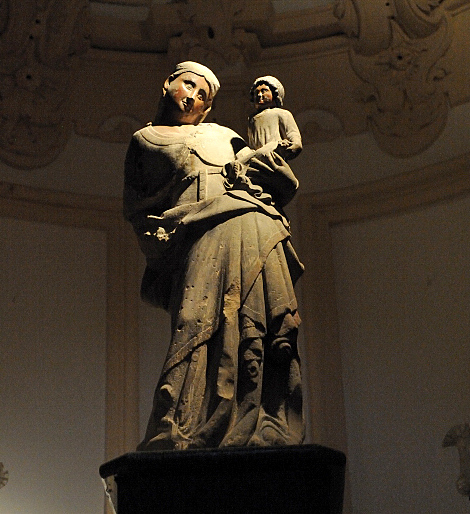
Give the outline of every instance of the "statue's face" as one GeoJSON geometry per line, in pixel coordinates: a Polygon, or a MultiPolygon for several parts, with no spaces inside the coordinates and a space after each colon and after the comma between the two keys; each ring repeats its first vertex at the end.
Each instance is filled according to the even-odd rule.
{"type": "Polygon", "coordinates": [[[259,84],[254,90],[253,96],[255,108],[259,111],[268,108],[275,107],[276,105],[275,101],[273,98],[273,94],[270,88],[267,84],[259,84]]]}
{"type": "Polygon", "coordinates": [[[172,101],[167,116],[166,122],[174,124],[190,124],[197,125],[205,116],[207,111],[210,107],[210,91],[209,86],[204,77],[191,72],[185,72],[174,79],[170,82],[165,83],[166,93],[172,101]]]}

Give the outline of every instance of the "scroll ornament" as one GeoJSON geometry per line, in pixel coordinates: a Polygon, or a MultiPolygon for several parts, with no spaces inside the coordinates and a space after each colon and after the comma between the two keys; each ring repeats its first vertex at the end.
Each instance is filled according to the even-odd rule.
{"type": "Polygon", "coordinates": [[[73,0],[66,2],[59,0],[6,0],[0,3],[0,159],[12,166],[19,168],[33,168],[43,166],[51,162],[65,146],[71,131],[72,123],[69,112],[70,74],[73,57],[86,51],[89,44],[87,9],[88,0],[73,0]]]}
{"type": "Polygon", "coordinates": [[[441,63],[452,41],[452,28],[449,16],[441,4],[443,0],[391,0],[379,3],[360,0],[339,0],[335,7],[335,15],[340,21],[345,32],[351,38],[350,59],[352,68],[363,82],[360,96],[366,110],[371,129],[379,146],[388,153],[400,157],[408,157],[422,152],[435,141],[445,126],[449,108],[443,80],[449,72],[441,63]]]}

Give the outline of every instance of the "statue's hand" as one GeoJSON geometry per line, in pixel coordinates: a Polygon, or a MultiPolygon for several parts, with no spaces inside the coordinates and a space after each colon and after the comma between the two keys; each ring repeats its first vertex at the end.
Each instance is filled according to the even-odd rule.
{"type": "Polygon", "coordinates": [[[278,153],[286,160],[290,160],[296,157],[300,153],[302,149],[301,145],[293,141],[287,139],[283,139],[285,140],[280,141],[276,151],[278,153]]]}
{"type": "Polygon", "coordinates": [[[224,166],[223,174],[226,178],[229,183],[234,183],[238,179],[246,174],[247,167],[241,161],[235,160],[228,163],[224,166]]]}

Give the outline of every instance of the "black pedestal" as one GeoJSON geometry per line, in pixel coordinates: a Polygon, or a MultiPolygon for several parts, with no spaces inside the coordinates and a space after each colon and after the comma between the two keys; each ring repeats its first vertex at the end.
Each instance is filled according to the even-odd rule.
{"type": "Polygon", "coordinates": [[[346,456],[338,451],[315,445],[282,447],[217,449],[128,453],[101,466],[100,475],[104,478],[114,476],[117,486],[118,514],[194,513],[267,514],[283,513],[302,514],[340,514],[342,510],[346,456]]]}

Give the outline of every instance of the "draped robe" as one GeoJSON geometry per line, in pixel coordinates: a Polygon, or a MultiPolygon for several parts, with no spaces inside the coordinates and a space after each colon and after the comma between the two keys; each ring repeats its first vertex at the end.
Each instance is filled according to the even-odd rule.
{"type": "Polygon", "coordinates": [[[140,291],[145,300],[171,312],[172,335],[168,352],[155,393],[153,406],[145,437],[137,449],[147,450],[302,443],[304,434],[299,357],[297,347],[297,332],[300,321],[293,286],[303,269],[290,242],[289,225],[281,209],[294,195],[298,184],[288,165],[271,147],[251,153],[241,138],[229,129],[213,123],[166,128],[149,125],[134,134],[126,158],[124,196],[124,214],[132,224],[148,262],[140,291]]]}

